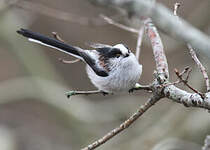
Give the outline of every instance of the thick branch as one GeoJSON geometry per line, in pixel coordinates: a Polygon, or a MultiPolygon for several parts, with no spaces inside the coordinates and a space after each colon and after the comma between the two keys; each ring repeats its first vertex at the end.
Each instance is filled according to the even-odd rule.
{"type": "Polygon", "coordinates": [[[84,148],[81,150],[92,150],[96,148],[109,140],[119,133],[126,129],[127,128],[133,123],[152,106],[162,97],[156,96],[155,96],[151,98],[143,105],[139,107],[141,108],[138,109],[136,113],[135,113],[128,119],[124,122],[118,127],[114,129],[98,140],[84,148]]]}
{"type": "Polygon", "coordinates": [[[152,45],[153,51],[154,56],[156,64],[156,67],[158,74],[164,74],[166,78],[169,78],[168,65],[166,57],[164,51],[163,45],[161,39],[157,30],[157,29],[152,22],[152,20],[151,19],[147,19],[145,22],[145,26],[146,32],[147,33],[152,45]]]}
{"type": "Polygon", "coordinates": [[[96,2],[100,4],[106,5],[119,6],[125,8],[127,11],[132,12],[137,15],[141,17],[144,16],[150,17],[153,21],[155,25],[163,31],[169,34],[177,39],[177,40],[188,43],[193,47],[198,50],[199,50],[204,53],[204,54],[210,58],[210,52],[209,54],[210,48],[210,38],[206,35],[201,32],[185,21],[179,17],[179,21],[177,18],[169,9],[158,3],[154,3],[149,0],[93,0],[96,2]]]}
{"type": "Polygon", "coordinates": [[[169,85],[164,88],[163,92],[166,97],[174,101],[182,104],[187,107],[197,107],[204,108],[208,110],[210,110],[210,93],[205,93],[204,95],[204,99],[202,99],[202,98],[199,94],[195,93],[190,93],[185,91],[178,88],[173,85],[169,85]]]}

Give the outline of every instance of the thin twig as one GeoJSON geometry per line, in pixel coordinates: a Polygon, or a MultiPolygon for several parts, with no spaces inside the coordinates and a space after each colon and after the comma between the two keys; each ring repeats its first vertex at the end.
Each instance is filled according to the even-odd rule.
{"type": "Polygon", "coordinates": [[[141,49],[142,42],[143,38],[144,30],[144,25],[142,25],[139,30],[138,35],[137,44],[136,48],[136,52],[135,57],[136,55],[137,60],[139,60],[141,49]]]}
{"type": "Polygon", "coordinates": [[[70,60],[66,60],[62,58],[59,58],[59,62],[60,61],[65,64],[72,64],[80,61],[80,59],[70,60]]]}
{"type": "Polygon", "coordinates": [[[84,148],[81,150],[92,150],[98,147],[106,142],[127,128],[133,123],[152,106],[157,102],[158,102],[158,99],[159,101],[161,97],[157,96],[154,96],[150,98],[144,105],[140,106],[140,108],[128,119],[124,122],[118,127],[114,129],[105,135],[101,138],[84,148]]]}
{"type": "Polygon", "coordinates": [[[190,54],[192,58],[195,62],[203,75],[204,79],[205,79],[207,92],[210,92],[209,78],[208,77],[207,72],[205,68],[201,63],[197,57],[195,52],[191,46],[190,44],[187,44],[189,51],[190,49],[190,54]]]}
{"type": "Polygon", "coordinates": [[[187,72],[187,77],[186,75],[185,81],[188,81],[191,71],[192,73],[192,68],[188,68],[190,69],[187,69],[186,74],[187,72]]]}
{"type": "MultiPolygon", "coordinates": [[[[33,12],[50,17],[52,17],[56,19],[70,22],[75,23],[79,23],[77,24],[88,26],[86,25],[102,26],[108,24],[105,22],[100,17],[94,18],[85,17],[83,16],[67,12],[61,10],[55,9],[39,3],[25,0],[20,0],[22,1],[18,1],[18,3],[14,3],[10,5],[17,8],[20,8],[28,11],[33,12]]],[[[116,20],[118,20],[119,19],[119,15],[117,15],[112,17],[116,20]]]]}
{"type": "Polygon", "coordinates": [[[64,94],[68,97],[66,98],[70,98],[71,96],[78,95],[86,95],[99,94],[107,95],[109,93],[104,92],[100,90],[96,90],[92,91],[69,91],[64,94]]]}
{"type": "Polygon", "coordinates": [[[99,16],[104,19],[107,23],[115,26],[121,29],[134,33],[138,34],[140,32],[138,30],[124,25],[116,22],[112,19],[102,14],[99,16]]]}
{"type": "MultiPolygon", "coordinates": [[[[184,67],[186,68],[180,73],[179,72],[179,76],[183,77],[182,76],[186,73],[187,73],[187,75],[185,79],[184,80],[184,81],[188,81],[189,75],[191,71],[188,71],[192,68],[188,67],[184,67]]],[[[161,87],[165,87],[171,85],[175,85],[183,82],[183,81],[179,79],[176,81],[167,83],[162,85],[161,87]]],[[[176,70],[177,70],[177,69],[176,68],[176,70]]]]}
{"type": "Polygon", "coordinates": [[[204,99],[205,98],[204,94],[200,92],[196,89],[191,86],[187,83],[189,81],[185,80],[188,79],[189,78],[189,74],[191,71],[190,69],[189,72],[186,78],[186,79],[181,78],[183,77],[182,76],[177,69],[174,69],[174,71],[178,78],[190,89],[194,92],[198,94],[204,99]]]}
{"type": "MultiPolygon", "coordinates": [[[[187,67],[185,67],[183,71],[180,73],[179,74],[180,76],[184,76],[182,75],[186,73],[191,69],[188,65],[187,67]]],[[[188,72],[188,74],[189,74],[189,73],[188,72]]]]}
{"type": "Polygon", "coordinates": [[[57,32],[52,32],[53,37],[58,40],[62,42],[65,42],[58,34],[57,32]]]}
{"type": "MultiPolygon", "coordinates": [[[[80,61],[80,59],[71,60],[67,60],[60,58],[59,57],[59,61],[60,61],[65,64],[72,64],[80,61]]],[[[59,36],[57,32],[52,32],[54,38],[57,40],[65,43],[65,41],[59,36]]]]}
{"type": "MultiPolygon", "coordinates": [[[[201,71],[203,75],[205,80],[206,80],[206,84],[207,90],[208,92],[210,89],[209,84],[209,80],[206,70],[197,57],[195,52],[190,44],[187,44],[188,49],[190,50],[190,54],[192,58],[196,63],[198,66],[198,67],[201,71]]],[[[178,8],[182,5],[179,3],[175,3],[174,6],[174,15],[178,17],[177,14],[178,8]]],[[[204,100],[204,94],[201,93],[197,90],[196,90],[187,84],[187,81],[186,83],[184,82],[189,88],[200,95],[201,95],[201,96],[204,100]]],[[[186,80],[186,82],[189,76],[189,73],[186,80]]]]}

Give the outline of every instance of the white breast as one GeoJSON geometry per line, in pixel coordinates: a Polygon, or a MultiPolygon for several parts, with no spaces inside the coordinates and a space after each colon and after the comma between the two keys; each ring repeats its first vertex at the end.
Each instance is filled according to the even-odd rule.
{"type": "Polygon", "coordinates": [[[95,74],[93,70],[87,65],[87,72],[89,77],[91,81],[98,89],[103,91],[105,92],[112,93],[122,91],[127,91],[135,86],[135,85],[138,81],[141,75],[142,71],[142,65],[140,65],[134,55],[131,52],[131,55],[127,58],[124,59],[113,68],[112,71],[109,72],[109,76],[105,77],[101,77],[95,74]]]}

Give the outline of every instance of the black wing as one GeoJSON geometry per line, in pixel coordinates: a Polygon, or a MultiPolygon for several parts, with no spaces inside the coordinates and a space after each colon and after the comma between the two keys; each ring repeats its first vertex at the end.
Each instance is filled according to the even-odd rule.
{"type": "Polygon", "coordinates": [[[90,56],[90,55],[84,52],[80,52],[80,55],[84,60],[93,70],[97,75],[103,77],[107,77],[108,76],[108,72],[104,69],[101,68],[103,67],[98,67],[100,66],[96,64],[96,60],[91,57],[90,56]]]}

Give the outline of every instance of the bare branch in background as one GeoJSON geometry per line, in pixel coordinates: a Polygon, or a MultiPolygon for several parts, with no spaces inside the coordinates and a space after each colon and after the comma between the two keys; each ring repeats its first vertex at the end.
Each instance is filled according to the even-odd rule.
{"type": "Polygon", "coordinates": [[[118,23],[112,19],[102,14],[99,16],[104,19],[107,23],[115,26],[119,28],[133,33],[137,33],[138,35],[139,31],[138,30],[124,25],[119,23],[118,23]]]}
{"type": "MultiPolygon", "coordinates": [[[[80,61],[80,59],[71,60],[67,60],[60,58],[59,57],[59,61],[60,61],[65,64],[72,64],[80,61]]],[[[57,32],[52,32],[54,38],[57,40],[65,43],[65,41],[59,36],[57,32]]]]}
{"type": "Polygon", "coordinates": [[[88,25],[89,21],[90,20],[86,17],[82,17],[75,14],[71,14],[66,12],[51,8],[43,5],[36,2],[37,3],[30,1],[20,1],[20,2],[15,4],[14,6],[17,7],[37,13],[51,17],[61,20],[68,21],[76,23],[83,25],[88,25]],[[78,19],[75,19],[76,18],[78,19]]]}
{"type": "Polygon", "coordinates": [[[65,42],[58,34],[57,32],[52,32],[53,37],[57,40],[63,42],[65,42]]]}
{"type": "Polygon", "coordinates": [[[160,97],[156,95],[156,96],[151,97],[144,105],[140,106],[140,108],[128,119],[124,122],[118,127],[114,129],[108,133],[98,140],[84,148],[81,150],[92,150],[98,147],[106,142],[127,128],[133,123],[141,116],[150,108],[157,102],[159,101],[161,97],[160,97]]]}
{"type": "MultiPolygon", "coordinates": [[[[206,86],[207,92],[210,92],[209,80],[207,72],[205,68],[201,63],[198,58],[195,52],[190,44],[187,44],[188,49],[190,50],[190,54],[192,58],[195,62],[203,75],[206,83],[206,86]]],[[[174,8],[174,15],[178,17],[177,14],[178,8],[182,5],[179,3],[175,3],[174,8]]],[[[203,94],[202,94],[198,92],[199,96],[200,94],[203,99],[203,94]]]]}
{"type": "Polygon", "coordinates": [[[136,52],[135,57],[136,55],[137,60],[139,60],[141,49],[142,42],[143,38],[144,30],[144,25],[142,25],[139,30],[138,35],[137,44],[136,48],[136,52]]]}
{"type": "MultiPolygon", "coordinates": [[[[10,5],[15,7],[27,10],[31,12],[33,12],[44,15],[50,17],[52,17],[59,20],[68,21],[73,23],[77,23],[81,25],[91,25],[100,26],[108,24],[102,19],[100,17],[96,18],[90,18],[82,16],[76,14],[70,13],[60,10],[48,7],[48,6],[43,5],[36,2],[29,1],[23,0],[22,0],[15,3],[11,3],[10,5]],[[75,19],[76,18],[78,19],[75,19]]],[[[117,15],[112,17],[116,20],[120,19],[119,15],[117,15]]]]}
{"type": "Polygon", "coordinates": [[[59,62],[60,61],[65,64],[71,64],[76,63],[80,61],[80,59],[70,60],[66,60],[62,58],[59,58],[59,62]]]}
{"type": "Polygon", "coordinates": [[[210,92],[209,79],[207,72],[205,68],[201,63],[197,57],[195,52],[191,46],[192,45],[187,44],[188,47],[190,51],[190,56],[191,54],[192,58],[195,62],[203,75],[203,76],[205,80],[207,92],[210,92]]]}
{"type": "Polygon", "coordinates": [[[180,72],[176,69],[174,69],[174,71],[177,76],[180,80],[182,82],[190,89],[194,92],[198,94],[204,99],[204,94],[200,92],[191,86],[187,83],[188,81],[189,75],[192,70],[190,69],[187,70],[188,73],[186,79],[183,79],[182,77],[182,73],[178,73],[180,72]]]}
{"type": "Polygon", "coordinates": [[[210,38],[206,35],[182,19],[180,17],[180,21],[175,18],[177,18],[169,9],[158,3],[155,3],[149,0],[130,0],[126,1],[112,0],[95,0],[95,3],[106,6],[108,5],[121,7],[128,11],[129,12],[131,12],[141,18],[142,16],[145,17],[150,17],[156,26],[163,31],[178,40],[182,42],[185,42],[191,44],[195,49],[200,51],[204,54],[210,58],[210,52],[209,54],[210,48],[210,38]]]}

